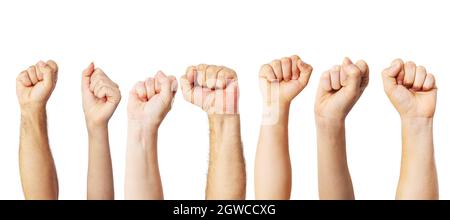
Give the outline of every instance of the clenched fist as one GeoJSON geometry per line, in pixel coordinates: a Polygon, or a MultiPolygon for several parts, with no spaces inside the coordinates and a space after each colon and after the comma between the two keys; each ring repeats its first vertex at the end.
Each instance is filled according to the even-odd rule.
{"type": "Polygon", "coordinates": [[[35,65],[31,66],[26,70],[20,73],[17,78],[16,83],[16,91],[19,102],[22,109],[27,107],[38,108],[45,108],[47,102],[50,96],[56,85],[57,79],[58,69],[57,65],[54,61],[50,60],[47,62],[40,61],[35,65]]]}
{"type": "Polygon", "coordinates": [[[313,69],[310,65],[302,61],[298,56],[294,55],[289,58],[283,58],[280,60],[273,60],[270,64],[266,64],[261,67],[259,75],[260,81],[260,87],[266,107],[271,107],[282,104],[290,103],[307,85],[313,69]]]}
{"type": "Polygon", "coordinates": [[[344,120],[351,109],[360,97],[367,86],[369,81],[369,69],[366,63],[361,60],[354,64],[350,59],[345,58],[341,66],[337,65],[322,74],[319,85],[316,98],[315,109],[316,117],[330,119],[344,120]]]}
{"type": "Polygon", "coordinates": [[[426,71],[424,67],[420,66],[416,66],[416,64],[412,62],[403,63],[402,59],[397,59],[392,62],[391,66],[384,70],[382,74],[383,78],[384,89],[391,102],[399,113],[401,117],[415,117],[432,118],[434,115],[436,103],[437,89],[434,76],[426,71]]]}
{"type": "Polygon", "coordinates": [[[188,67],[185,75],[182,76],[180,80],[184,99],[200,107],[209,114],[238,114],[238,100],[239,96],[237,76],[234,70],[221,66],[201,64],[202,65],[188,67]]]}
{"type": "Polygon", "coordinates": [[[166,76],[163,72],[159,71],[154,78],[149,78],[143,82],[139,82],[134,86],[130,92],[128,106],[128,117],[130,121],[140,123],[143,125],[148,126],[159,127],[162,121],[171,108],[178,84],[176,78],[173,76],[166,76]]]}
{"type": "Polygon", "coordinates": [[[83,107],[87,124],[90,125],[106,125],[113,114],[119,103],[121,99],[121,94],[118,85],[111,80],[102,70],[98,68],[94,68],[94,64],[92,63],[82,72],[82,95],[83,107]]]}

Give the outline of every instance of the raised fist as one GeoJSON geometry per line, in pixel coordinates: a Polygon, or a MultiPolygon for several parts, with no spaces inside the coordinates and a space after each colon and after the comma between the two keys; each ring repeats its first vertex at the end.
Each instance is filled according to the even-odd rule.
{"type": "Polygon", "coordinates": [[[201,64],[202,65],[188,67],[185,75],[181,77],[180,81],[184,99],[200,107],[209,114],[238,114],[238,102],[239,96],[237,76],[234,70],[221,66],[201,64]]]}
{"type": "Polygon", "coordinates": [[[90,125],[106,125],[113,114],[121,99],[121,94],[118,85],[111,80],[102,70],[98,68],[94,68],[94,64],[92,63],[82,72],[82,95],[83,107],[87,123],[90,125]]]}
{"type": "Polygon", "coordinates": [[[362,94],[364,90],[367,86],[369,81],[369,69],[366,63],[361,60],[354,64],[352,62],[349,58],[345,58],[341,66],[337,65],[322,74],[319,85],[316,97],[315,110],[316,117],[331,119],[344,120],[347,115],[362,94]]]}
{"type": "Polygon", "coordinates": [[[391,64],[391,66],[385,69],[382,74],[384,87],[385,92],[396,109],[399,113],[401,117],[417,117],[432,118],[434,115],[436,103],[437,89],[434,76],[426,71],[424,67],[420,66],[416,66],[416,64],[412,62],[403,63],[402,59],[396,59],[391,64]]]}
{"type": "Polygon", "coordinates": [[[31,66],[26,70],[20,73],[17,78],[16,83],[16,91],[17,95],[21,108],[30,107],[45,108],[47,102],[50,96],[56,85],[57,79],[58,69],[57,65],[54,61],[50,60],[46,62],[40,61],[35,65],[31,66]]]}
{"type": "Polygon", "coordinates": [[[280,60],[273,60],[270,64],[266,64],[261,67],[259,75],[260,81],[260,87],[266,107],[272,107],[275,105],[290,103],[307,85],[313,69],[310,65],[304,62],[296,55],[289,58],[283,58],[280,60]]]}
{"type": "Polygon", "coordinates": [[[140,81],[134,86],[130,92],[128,106],[128,117],[130,121],[140,123],[145,126],[151,126],[158,127],[171,108],[178,84],[176,78],[173,76],[166,76],[163,72],[159,71],[154,78],[149,78],[144,82],[140,81]]]}

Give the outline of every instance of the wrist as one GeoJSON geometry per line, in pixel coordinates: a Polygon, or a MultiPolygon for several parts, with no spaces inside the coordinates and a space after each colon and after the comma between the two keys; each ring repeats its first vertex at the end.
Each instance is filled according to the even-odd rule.
{"type": "Polygon", "coordinates": [[[146,123],[141,122],[143,121],[132,120],[128,120],[128,129],[133,132],[135,131],[139,133],[148,134],[150,133],[151,134],[157,133],[159,129],[159,125],[155,125],[146,123]]]}
{"type": "Polygon", "coordinates": [[[319,128],[340,127],[344,125],[345,125],[345,117],[326,117],[316,114],[315,116],[316,126],[319,128]]]}
{"type": "Polygon", "coordinates": [[[406,128],[410,128],[416,130],[416,131],[429,129],[432,128],[433,124],[433,118],[427,117],[401,117],[401,119],[402,127],[406,128]]]}
{"type": "Polygon", "coordinates": [[[21,104],[20,106],[21,114],[24,115],[36,115],[45,114],[46,112],[46,105],[44,104],[21,104]]]}
{"type": "Polygon", "coordinates": [[[107,131],[108,129],[108,122],[100,123],[95,123],[87,121],[86,120],[87,129],[89,134],[94,134],[100,132],[107,131]]]}
{"type": "Polygon", "coordinates": [[[290,107],[290,102],[279,102],[275,103],[269,104],[264,104],[263,106],[262,119],[262,125],[274,125],[283,123],[287,123],[289,115],[290,107]]]}

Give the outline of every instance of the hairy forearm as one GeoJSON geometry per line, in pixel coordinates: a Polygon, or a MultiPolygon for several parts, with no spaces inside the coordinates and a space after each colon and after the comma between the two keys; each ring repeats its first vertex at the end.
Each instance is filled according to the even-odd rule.
{"type": "Polygon", "coordinates": [[[20,137],[19,158],[20,172],[23,190],[26,199],[58,199],[58,184],[56,170],[49,145],[46,122],[46,113],[45,108],[37,110],[22,110],[21,116],[20,137]]]}
{"type": "Polygon", "coordinates": [[[400,178],[397,190],[396,199],[438,199],[438,183],[434,158],[433,135],[433,118],[402,118],[402,158],[400,178]]]}
{"type": "Polygon", "coordinates": [[[210,135],[210,156],[206,194],[206,199],[244,199],[245,197],[246,182],[245,167],[240,131],[240,120],[239,115],[209,115],[210,135]]]}
{"type": "Polygon", "coordinates": [[[317,141],[318,149],[318,166],[319,188],[319,195],[320,199],[354,199],[354,195],[352,183],[347,163],[345,133],[345,120],[332,120],[316,116],[317,141]]]}
{"type": "Polygon", "coordinates": [[[128,129],[127,154],[125,184],[125,199],[163,199],[163,192],[159,170],[157,154],[157,140],[158,128],[153,128],[133,122],[129,122],[128,129]]]}
{"type": "Polygon", "coordinates": [[[103,199],[114,199],[114,195],[113,174],[109,143],[108,130],[107,124],[100,126],[94,126],[88,125],[89,145],[89,156],[88,175],[88,179],[87,198],[96,200],[103,199]]]}
{"type": "Polygon", "coordinates": [[[277,112],[273,112],[269,109],[268,114],[263,116],[263,122],[260,128],[260,132],[255,162],[255,185],[256,199],[289,199],[291,191],[291,166],[289,153],[288,136],[288,127],[289,105],[282,105],[277,112]]]}

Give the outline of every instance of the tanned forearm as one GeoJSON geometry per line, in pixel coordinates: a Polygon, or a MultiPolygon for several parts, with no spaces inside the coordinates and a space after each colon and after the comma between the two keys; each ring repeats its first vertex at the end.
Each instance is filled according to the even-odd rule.
{"type": "Polygon", "coordinates": [[[114,189],[112,167],[109,144],[108,129],[107,125],[97,126],[92,125],[88,125],[89,145],[89,156],[88,177],[87,198],[97,200],[110,200],[114,199],[114,189]]]}
{"type": "Polygon", "coordinates": [[[280,106],[280,107],[278,112],[274,112],[269,109],[263,117],[263,122],[260,128],[260,133],[256,155],[255,168],[255,185],[256,199],[289,199],[291,191],[291,167],[289,151],[288,134],[289,104],[280,106]]]}
{"type": "Polygon", "coordinates": [[[209,115],[210,139],[210,154],[207,185],[206,190],[206,199],[245,199],[246,183],[245,166],[240,131],[240,119],[239,115],[209,115]]]}
{"type": "Polygon", "coordinates": [[[316,117],[317,138],[318,152],[318,165],[319,187],[319,195],[320,199],[354,199],[354,195],[352,183],[347,164],[345,132],[345,120],[333,120],[316,117]]]}
{"type": "Polygon", "coordinates": [[[125,192],[125,199],[163,199],[163,192],[158,163],[157,152],[157,144],[158,128],[152,128],[135,123],[130,122],[128,126],[127,158],[126,163],[125,192]]]}
{"type": "Polygon", "coordinates": [[[434,157],[433,136],[433,118],[402,118],[402,151],[401,172],[396,197],[398,199],[438,199],[438,183],[434,157]]]}
{"type": "Polygon", "coordinates": [[[20,137],[19,160],[21,180],[24,193],[26,199],[58,199],[58,184],[56,170],[49,145],[46,120],[46,112],[44,107],[43,109],[22,110],[21,118],[20,137]]]}

